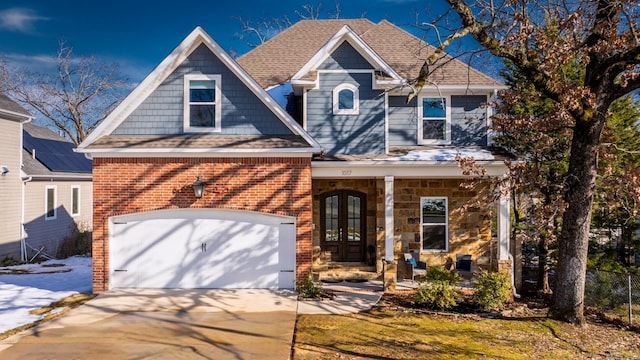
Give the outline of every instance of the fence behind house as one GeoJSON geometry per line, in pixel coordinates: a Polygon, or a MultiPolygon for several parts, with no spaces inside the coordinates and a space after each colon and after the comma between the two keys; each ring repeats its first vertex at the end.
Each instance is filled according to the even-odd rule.
{"type": "Polygon", "coordinates": [[[621,273],[599,270],[589,270],[587,274],[585,288],[585,305],[599,308],[609,315],[615,317],[626,320],[631,324],[640,323],[640,276],[633,274],[621,273]]]}

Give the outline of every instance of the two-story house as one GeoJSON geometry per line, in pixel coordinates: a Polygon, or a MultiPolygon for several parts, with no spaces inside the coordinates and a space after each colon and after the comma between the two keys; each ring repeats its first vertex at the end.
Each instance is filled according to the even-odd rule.
{"type": "Polygon", "coordinates": [[[410,83],[418,74],[431,47],[385,20],[377,24],[362,20],[301,21],[235,61],[202,28],[197,28],[133,91],[77,149],[93,157],[94,202],[94,292],[116,287],[201,288],[293,288],[295,279],[304,278],[311,270],[322,277],[339,268],[343,277],[374,277],[384,274],[385,285],[392,288],[399,275],[397,266],[407,252],[431,265],[454,264],[459,256],[470,255],[475,266],[511,271],[508,234],[509,205],[507,195],[495,199],[487,179],[478,179],[473,189],[466,186],[473,176],[463,174],[457,157],[473,158],[491,178],[508,173],[502,157],[491,148],[491,97],[503,85],[457,60],[445,56],[419,93],[409,101],[410,83]],[[284,87],[287,99],[275,99],[266,92],[284,87]],[[492,220],[498,225],[492,237],[492,220]]]}
{"type": "Polygon", "coordinates": [[[73,151],[75,144],[45,127],[30,124],[32,116],[22,107],[4,95],[0,94],[0,130],[1,142],[0,163],[2,167],[0,178],[0,202],[2,206],[0,213],[0,224],[4,230],[0,236],[0,260],[7,258],[15,260],[30,261],[40,257],[56,257],[62,254],[62,247],[66,245],[73,246],[64,242],[75,242],[75,236],[78,231],[91,231],[92,202],[91,161],[82,155],[73,151]]]}

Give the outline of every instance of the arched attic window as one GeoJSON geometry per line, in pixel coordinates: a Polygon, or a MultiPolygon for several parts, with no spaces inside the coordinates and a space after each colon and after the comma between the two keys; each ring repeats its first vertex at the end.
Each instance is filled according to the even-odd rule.
{"type": "Polygon", "coordinates": [[[352,84],[343,83],[337,86],[333,91],[333,115],[357,115],[359,112],[359,94],[358,87],[352,84]]]}

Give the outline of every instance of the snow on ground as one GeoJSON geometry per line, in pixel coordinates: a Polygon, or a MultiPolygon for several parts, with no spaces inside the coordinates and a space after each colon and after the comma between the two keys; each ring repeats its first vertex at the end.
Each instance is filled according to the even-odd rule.
{"type": "Polygon", "coordinates": [[[0,267],[0,333],[41,319],[42,315],[29,315],[30,310],[37,309],[76,293],[92,293],[91,274],[91,257],[76,256],[61,260],[51,260],[37,264],[28,264],[5,267],[0,267]],[[54,264],[63,264],[59,266],[54,264]]]}

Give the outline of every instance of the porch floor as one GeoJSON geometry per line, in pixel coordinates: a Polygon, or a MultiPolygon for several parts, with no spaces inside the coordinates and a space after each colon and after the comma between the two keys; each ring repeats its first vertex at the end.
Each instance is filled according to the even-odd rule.
{"type": "Polygon", "coordinates": [[[320,281],[331,282],[351,281],[368,280],[372,280],[378,278],[381,274],[376,272],[376,266],[369,266],[361,262],[326,262],[321,264],[315,264],[313,267],[313,272],[317,275],[316,280],[320,281]]]}
{"type": "MultiPolygon", "coordinates": [[[[338,278],[320,279],[323,288],[329,290],[336,292],[383,292],[383,282],[380,275],[378,277],[366,280],[367,279],[358,278],[340,279],[338,278]]],[[[408,291],[417,289],[420,285],[420,281],[413,281],[409,279],[398,279],[395,291],[408,291]]],[[[458,282],[457,286],[461,288],[474,288],[474,282],[472,273],[467,271],[456,271],[462,276],[462,280],[458,282]]]]}

